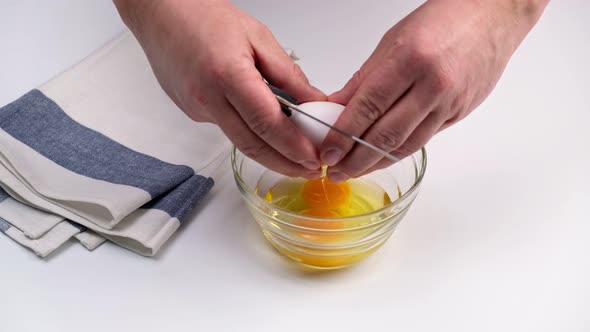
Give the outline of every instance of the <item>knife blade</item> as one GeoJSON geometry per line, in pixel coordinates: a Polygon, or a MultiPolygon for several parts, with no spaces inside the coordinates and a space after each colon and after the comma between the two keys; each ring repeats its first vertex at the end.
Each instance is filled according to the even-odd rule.
{"type": "Polygon", "coordinates": [[[388,152],[358,137],[325,122],[298,108],[296,104],[297,103],[296,99],[280,89],[268,83],[267,84],[280,104],[283,112],[289,117],[292,115],[292,112],[296,112],[313,120],[327,127],[341,135],[346,137],[378,153],[384,157],[394,162],[398,162],[401,160],[388,152]]]}

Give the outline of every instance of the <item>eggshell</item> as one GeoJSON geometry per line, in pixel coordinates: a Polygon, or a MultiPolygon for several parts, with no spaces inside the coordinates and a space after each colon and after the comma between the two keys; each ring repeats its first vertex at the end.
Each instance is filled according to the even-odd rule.
{"type": "MultiPolygon", "coordinates": [[[[316,101],[312,102],[309,102],[298,105],[301,110],[331,125],[334,124],[344,109],[346,107],[337,103],[322,101],[316,101]]],[[[324,125],[302,114],[293,111],[291,119],[302,132],[307,137],[318,147],[322,144],[330,129],[324,125]]]]}

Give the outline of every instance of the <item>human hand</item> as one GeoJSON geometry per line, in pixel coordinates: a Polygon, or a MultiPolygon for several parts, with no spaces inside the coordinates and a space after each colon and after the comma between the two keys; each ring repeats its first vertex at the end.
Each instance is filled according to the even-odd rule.
{"type": "Polygon", "coordinates": [[[301,101],[325,100],[327,96],[310,85],[303,72],[289,57],[266,26],[225,0],[163,0],[155,1],[133,0],[114,0],[122,17],[142,46],[161,86],[176,104],[193,120],[215,123],[244,154],[273,170],[292,176],[319,177],[321,173],[317,149],[294,125],[281,111],[277,100],[263,81],[263,77],[301,101]]]}
{"type": "MultiPolygon", "coordinates": [[[[479,1],[430,0],[401,21],[387,32],[374,52],[343,89],[329,96],[329,100],[348,106],[335,125],[339,128],[360,137],[400,158],[410,155],[424,146],[433,135],[465,117],[487,97],[500,77],[510,57],[540,16],[548,0],[513,0],[479,1]]],[[[362,145],[354,145],[353,140],[344,140],[336,133],[331,131],[321,147],[322,161],[330,166],[328,176],[336,182],[365,174],[377,169],[389,166],[392,162],[362,145]]]]}

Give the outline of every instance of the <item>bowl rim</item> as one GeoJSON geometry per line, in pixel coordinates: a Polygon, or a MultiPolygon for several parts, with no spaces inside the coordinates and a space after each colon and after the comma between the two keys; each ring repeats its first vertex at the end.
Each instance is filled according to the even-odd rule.
{"type": "MultiPolygon", "coordinates": [[[[255,194],[253,190],[247,185],[240,175],[237,169],[237,163],[236,159],[238,150],[245,158],[249,158],[233,145],[231,149],[231,161],[232,171],[237,184],[243,191],[249,195],[247,197],[249,200],[252,195],[255,200],[265,205],[267,205],[278,211],[282,214],[301,219],[335,221],[343,221],[355,219],[361,217],[365,217],[378,214],[404,201],[407,197],[412,195],[419,187],[424,177],[427,165],[427,155],[425,147],[422,148],[409,156],[401,159],[403,160],[410,157],[413,158],[416,154],[420,153],[422,157],[421,169],[419,171],[416,166],[414,168],[415,173],[418,173],[416,179],[410,188],[403,194],[389,204],[383,207],[371,212],[350,216],[334,218],[328,217],[316,217],[303,215],[282,208],[272,204],[255,194]]],[[[299,226],[288,223],[289,225],[299,227],[299,226]]],[[[309,228],[312,230],[317,230],[314,228],[309,228]]]]}

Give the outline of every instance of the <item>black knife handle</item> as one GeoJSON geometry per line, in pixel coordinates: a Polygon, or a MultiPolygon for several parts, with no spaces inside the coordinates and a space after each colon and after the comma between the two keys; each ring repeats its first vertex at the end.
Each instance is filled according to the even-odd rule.
{"type": "MultiPolygon", "coordinates": [[[[273,93],[274,94],[283,98],[293,104],[296,105],[298,104],[297,99],[290,95],[284,91],[268,83],[266,83],[270,89],[273,93]]],[[[286,106],[282,104],[281,105],[281,109],[285,115],[287,115],[289,118],[292,114],[291,110],[286,106]]]]}

